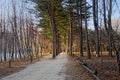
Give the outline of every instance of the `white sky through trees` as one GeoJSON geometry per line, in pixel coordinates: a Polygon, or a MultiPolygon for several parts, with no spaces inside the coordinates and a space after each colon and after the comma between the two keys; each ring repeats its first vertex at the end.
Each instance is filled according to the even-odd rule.
{"type": "MultiPolygon", "coordinates": [[[[1,14],[3,19],[4,18],[8,16],[8,14],[11,15],[13,14],[12,1],[15,1],[16,3],[16,4],[17,13],[20,13],[20,11],[24,11],[25,15],[27,13],[28,15],[28,7],[30,9],[31,8],[32,9],[34,5],[33,3],[24,3],[22,2],[26,0],[0,0],[0,16],[1,14]]],[[[116,2],[113,3],[113,8],[112,19],[119,19],[120,17],[120,7],[119,9],[120,4],[120,0],[112,0],[116,2]]],[[[88,22],[89,28],[94,29],[93,25],[93,21],[91,16],[88,22]]],[[[92,3],[92,0],[87,0],[91,6],[92,3]]],[[[32,16],[35,16],[35,15],[31,15],[32,17],[34,19],[32,20],[38,20],[36,19],[35,18],[35,17],[32,16]]],[[[18,17],[20,14],[17,14],[18,17]]],[[[101,1],[102,3],[102,0],[98,0],[101,1]]],[[[35,22],[37,21],[33,21],[35,22]]],[[[92,9],[91,10],[92,12],[92,9]]],[[[92,16],[92,13],[91,15],[92,16]]]]}
{"type": "Polygon", "coordinates": [[[33,14],[30,13],[30,9],[32,9],[34,5],[33,4],[33,3],[28,2],[30,3],[26,3],[24,2],[25,0],[0,0],[0,19],[9,19],[7,18],[12,17],[14,12],[13,11],[13,5],[12,1],[15,3],[16,9],[16,13],[17,19],[19,16],[28,17],[30,17],[34,22],[36,20],[33,14]]]}

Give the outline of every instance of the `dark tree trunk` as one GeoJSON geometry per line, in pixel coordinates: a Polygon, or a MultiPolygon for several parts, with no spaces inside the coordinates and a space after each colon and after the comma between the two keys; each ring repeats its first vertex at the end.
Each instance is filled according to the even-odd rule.
{"type": "Polygon", "coordinates": [[[69,35],[68,31],[67,31],[65,44],[66,50],[65,51],[68,55],[68,52],[69,48],[68,50],[69,44],[69,37],[68,33],[69,35]]]}
{"type": "MultiPolygon", "coordinates": [[[[69,53],[72,57],[72,21],[70,16],[70,36],[69,45],[70,43],[69,48],[69,53]]],[[[70,13],[70,15],[71,15],[71,14],[70,13]]]]}
{"type": "Polygon", "coordinates": [[[99,57],[100,55],[100,50],[99,46],[100,48],[99,41],[99,36],[98,23],[98,0],[92,0],[93,8],[93,17],[95,30],[96,36],[96,56],[99,57]]]}
{"type": "Polygon", "coordinates": [[[85,33],[86,37],[86,44],[87,54],[87,58],[90,59],[91,59],[91,56],[89,44],[88,34],[87,21],[87,13],[86,4],[86,0],[85,1],[85,7],[84,5],[85,9],[85,28],[86,32],[85,30],[86,35],[85,33]]]}
{"type": "Polygon", "coordinates": [[[80,39],[80,56],[83,57],[83,47],[82,49],[83,44],[81,43],[83,43],[82,34],[82,13],[81,9],[82,11],[81,6],[81,0],[80,3],[80,11],[78,5],[78,0],[76,0],[76,4],[77,16],[78,25],[79,29],[80,39]],[[79,13],[80,13],[80,14],[79,15],[79,13]]]}
{"type": "Polygon", "coordinates": [[[58,54],[57,51],[57,30],[55,18],[55,12],[54,14],[55,11],[54,0],[50,1],[50,8],[52,9],[49,9],[49,15],[51,23],[51,27],[53,39],[53,57],[54,59],[57,54],[58,54]]]}
{"type": "Polygon", "coordinates": [[[107,33],[108,33],[107,23],[106,18],[106,5],[105,0],[103,0],[103,7],[104,19],[104,26],[107,33]]]}
{"type": "Polygon", "coordinates": [[[72,7],[70,3],[70,0],[69,1],[69,27],[70,25],[69,30],[69,34],[70,32],[69,37],[69,48],[68,52],[69,50],[69,55],[73,56],[72,55],[72,43],[73,45],[72,37],[72,33],[73,35],[72,30],[72,25],[73,27],[72,19],[73,15],[72,17],[72,10],[71,12],[72,7]]]}
{"type": "Polygon", "coordinates": [[[113,50],[112,45],[112,31],[113,33],[111,21],[112,11],[112,0],[110,0],[109,8],[108,15],[108,24],[109,36],[109,56],[113,57],[112,56],[112,48],[113,50]]]}

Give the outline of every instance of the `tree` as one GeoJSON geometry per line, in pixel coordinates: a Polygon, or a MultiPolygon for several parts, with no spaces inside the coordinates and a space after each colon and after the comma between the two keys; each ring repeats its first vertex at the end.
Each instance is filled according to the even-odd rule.
{"type": "Polygon", "coordinates": [[[76,5],[77,17],[79,29],[80,33],[79,31],[80,35],[80,55],[82,58],[83,54],[83,47],[82,49],[83,44],[82,31],[82,7],[83,3],[82,5],[83,0],[81,1],[76,0],[76,5]]]}
{"type": "Polygon", "coordinates": [[[99,45],[100,47],[99,43],[100,44],[99,40],[99,36],[98,23],[98,0],[92,0],[93,12],[93,17],[95,30],[96,36],[96,54],[99,58],[100,54],[99,55],[100,50],[99,45]]]}
{"type": "Polygon", "coordinates": [[[104,26],[108,36],[108,40],[109,50],[109,56],[112,56],[112,49],[113,45],[112,36],[113,31],[114,32],[112,28],[111,20],[112,12],[112,8],[113,0],[108,1],[109,3],[108,8],[108,10],[106,6],[106,2],[107,1],[103,0],[103,7],[104,21],[104,26]]]}
{"type": "Polygon", "coordinates": [[[40,22],[39,27],[40,25],[43,29],[43,32],[47,30],[47,29],[50,30],[46,32],[49,33],[45,36],[49,35],[50,37],[52,31],[53,50],[53,57],[54,57],[59,54],[60,50],[60,41],[62,40],[60,40],[63,35],[67,35],[62,33],[65,33],[66,30],[62,31],[62,30],[67,28],[66,25],[68,23],[66,19],[62,17],[66,17],[68,15],[62,12],[65,11],[65,7],[64,9],[63,6],[61,4],[63,0],[56,0],[58,1],[52,0],[53,1],[49,0],[45,1],[41,0],[34,0],[36,1],[32,1],[35,2],[37,4],[36,7],[35,7],[38,12],[37,11],[37,15],[40,19],[41,18],[39,22],[40,22]],[[47,22],[47,23],[45,22],[46,20],[47,22]]]}
{"type": "Polygon", "coordinates": [[[113,31],[111,22],[112,10],[112,6],[113,0],[108,1],[110,2],[109,6],[108,15],[108,24],[109,28],[108,26],[109,34],[109,56],[112,56],[112,46],[113,48],[112,43],[113,45],[112,38],[112,33],[113,31]]]}
{"type": "MultiPolygon", "coordinates": [[[[72,24],[73,28],[74,26],[73,31],[75,31],[75,33],[79,33],[79,37],[80,45],[79,43],[80,51],[80,56],[83,56],[83,30],[82,32],[83,28],[83,22],[85,19],[85,7],[84,9],[85,1],[84,0],[78,1],[80,0],[73,0],[69,1],[71,9],[72,15],[72,21],[73,23],[72,24]]],[[[90,14],[89,10],[91,7],[92,6],[88,5],[86,7],[87,18],[91,17],[90,16],[90,14]]],[[[74,35],[76,34],[71,34],[74,35]]]]}
{"type": "Polygon", "coordinates": [[[73,2],[69,0],[68,3],[69,7],[68,5],[69,12],[68,16],[69,14],[69,40],[70,38],[69,43],[69,55],[73,56],[72,55],[72,51],[73,39],[72,41],[73,37],[73,29],[72,31],[73,27],[72,29],[73,25],[73,17],[72,8],[73,8],[71,4],[73,2]]]}
{"type": "Polygon", "coordinates": [[[85,12],[85,30],[86,42],[87,54],[87,58],[90,59],[91,57],[90,49],[89,44],[88,34],[87,21],[87,11],[86,4],[87,6],[86,1],[86,0],[85,1],[85,6],[84,4],[85,12]]]}

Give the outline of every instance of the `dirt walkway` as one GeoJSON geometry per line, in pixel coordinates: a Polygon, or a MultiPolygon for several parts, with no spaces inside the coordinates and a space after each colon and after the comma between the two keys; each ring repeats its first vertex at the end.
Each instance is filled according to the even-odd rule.
{"type": "Polygon", "coordinates": [[[27,68],[17,73],[15,73],[6,77],[0,79],[1,80],[65,80],[66,76],[65,78],[65,73],[64,71],[66,70],[63,70],[65,66],[68,61],[65,55],[64,54],[60,54],[60,55],[55,58],[56,59],[51,59],[51,56],[47,57],[36,63],[28,66],[27,68]]]}

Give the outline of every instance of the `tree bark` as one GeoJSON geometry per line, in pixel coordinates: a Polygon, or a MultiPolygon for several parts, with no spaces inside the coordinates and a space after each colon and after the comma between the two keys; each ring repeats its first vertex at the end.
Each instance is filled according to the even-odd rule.
{"type": "Polygon", "coordinates": [[[54,0],[51,0],[50,3],[50,7],[51,9],[49,11],[49,15],[51,23],[51,27],[53,39],[53,58],[56,58],[54,57],[58,54],[57,51],[57,31],[55,17],[55,13],[54,12],[55,8],[54,4],[54,0]]]}
{"type": "Polygon", "coordinates": [[[85,12],[85,31],[86,29],[85,33],[86,39],[86,44],[87,54],[87,58],[90,59],[91,59],[91,56],[89,44],[88,33],[87,20],[87,13],[86,4],[86,0],[85,1],[85,6],[84,4],[85,12]]]}
{"type": "Polygon", "coordinates": [[[69,50],[68,51],[70,56],[72,56],[72,42],[73,44],[72,38],[72,33],[73,35],[72,31],[72,27],[73,25],[72,20],[72,16],[73,18],[71,8],[72,8],[70,2],[70,0],[69,1],[69,34],[70,32],[69,37],[69,50]]]}
{"type": "Polygon", "coordinates": [[[80,3],[80,11],[78,5],[78,0],[76,0],[76,4],[77,16],[78,25],[79,29],[80,41],[80,56],[83,57],[83,47],[82,49],[83,44],[81,43],[83,43],[82,34],[82,13],[81,4],[81,0],[80,3]],[[79,15],[79,13],[80,13],[80,14],[79,15]]]}
{"type": "Polygon", "coordinates": [[[99,36],[98,23],[98,0],[92,0],[93,8],[93,18],[94,22],[93,20],[95,29],[96,37],[96,56],[99,57],[100,55],[100,48],[98,47],[100,47],[99,43],[100,45],[99,40],[99,36]]]}
{"type": "Polygon", "coordinates": [[[112,45],[112,31],[113,33],[112,28],[111,20],[112,12],[112,0],[110,0],[109,8],[108,15],[108,24],[109,28],[108,26],[109,34],[109,56],[113,57],[112,56],[112,48],[113,50],[112,45]]]}

